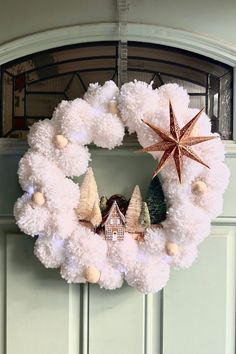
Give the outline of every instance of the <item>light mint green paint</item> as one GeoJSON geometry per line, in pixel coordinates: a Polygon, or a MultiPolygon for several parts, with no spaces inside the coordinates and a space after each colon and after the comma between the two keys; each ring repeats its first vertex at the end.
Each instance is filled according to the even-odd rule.
{"type": "MultiPolygon", "coordinates": [[[[50,30],[28,35],[0,45],[0,64],[10,61],[16,58],[44,50],[61,46],[79,43],[98,41],[115,40],[119,40],[118,23],[110,22],[112,23],[99,23],[85,24],[50,30]]],[[[201,54],[234,66],[236,62],[235,56],[236,50],[236,46],[230,44],[223,40],[214,38],[197,33],[190,32],[165,26],[133,23],[128,23],[127,28],[127,39],[131,41],[156,43],[184,49],[201,54]]]]}
{"type": "MultiPolygon", "coordinates": [[[[37,1],[23,0],[21,1],[11,0],[1,2],[0,23],[0,43],[5,43],[27,35],[61,27],[67,27],[79,24],[117,22],[116,0],[101,0],[97,1],[91,0],[70,0],[66,1],[46,0],[37,1]]],[[[130,5],[129,18],[130,23],[135,23],[157,25],[187,31],[185,32],[200,34],[205,37],[214,38],[219,41],[234,45],[236,45],[235,34],[235,21],[236,3],[232,0],[200,0],[196,1],[180,0],[176,1],[168,0],[129,0],[130,5]]]]}
{"type": "Polygon", "coordinates": [[[235,320],[234,316],[235,308],[235,289],[234,285],[235,279],[235,227],[222,226],[224,227],[214,227],[212,231],[212,236],[207,239],[199,248],[199,256],[192,268],[184,271],[176,272],[164,291],[164,353],[167,354],[199,354],[197,353],[205,354],[212,353],[216,354],[229,353],[234,353],[234,336],[235,320]]]}

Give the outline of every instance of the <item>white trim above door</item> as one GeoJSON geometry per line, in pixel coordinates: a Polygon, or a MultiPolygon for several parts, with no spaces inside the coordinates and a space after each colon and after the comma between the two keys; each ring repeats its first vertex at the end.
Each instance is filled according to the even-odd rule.
{"type": "MultiPolygon", "coordinates": [[[[23,56],[53,48],[74,44],[89,42],[119,40],[117,23],[98,23],[96,24],[86,24],[60,28],[37,33],[20,38],[0,45],[0,65],[23,56]]],[[[132,23],[129,23],[127,31],[128,35],[128,40],[142,42],[160,44],[187,50],[196,53],[204,55],[232,66],[236,66],[236,47],[222,42],[217,39],[190,32],[162,26],[132,23]]]]}

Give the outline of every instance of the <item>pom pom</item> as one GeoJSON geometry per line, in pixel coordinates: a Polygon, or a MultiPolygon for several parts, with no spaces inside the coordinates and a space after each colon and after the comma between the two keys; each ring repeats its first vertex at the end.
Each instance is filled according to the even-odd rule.
{"type": "Polygon", "coordinates": [[[55,128],[55,126],[51,120],[47,119],[43,120],[40,120],[32,125],[30,128],[27,138],[30,147],[46,156],[48,156],[48,154],[51,150],[55,151],[55,147],[53,141],[54,138],[56,133],[55,128]]]}
{"type": "Polygon", "coordinates": [[[161,85],[158,89],[158,93],[159,99],[160,109],[167,113],[169,116],[169,101],[171,101],[174,111],[178,119],[180,126],[184,125],[188,119],[186,115],[188,109],[189,101],[190,101],[186,89],[185,89],[177,84],[168,83],[170,84],[161,85]]]}
{"type": "Polygon", "coordinates": [[[55,135],[56,131],[55,123],[46,119],[46,120],[37,122],[31,127],[28,139],[29,144],[32,148],[36,150],[53,162],[65,175],[71,177],[75,176],[79,176],[85,172],[87,168],[90,156],[88,149],[73,143],[69,142],[67,138],[59,134],[55,135]]]}
{"type": "Polygon", "coordinates": [[[105,148],[112,149],[116,146],[122,145],[121,144],[124,136],[125,130],[124,132],[124,127],[122,123],[118,117],[110,113],[111,114],[105,114],[102,116],[98,118],[98,120],[96,128],[94,131],[93,139],[95,144],[100,147],[105,148]]]}
{"type": "Polygon", "coordinates": [[[61,277],[67,281],[69,283],[85,283],[86,281],[85,277],[84,276],[84,267],[79,263],[77,258],[73,256],[69,255],[64,262],[61,267],[61,277]]]}
{"type": "Polygon", "coordinates": [[[123,282],[123,278],[122,274],[118,270],[114,268],[109,264],[105,264],[101,272],[101,274],[99,282],[98,282],[101,288],[105,288],[109,290],[113,290],[122,286],[123,282]]]}
{"type": "Polygon", "coordinates": [[[60,184],[63,179],[64,179],[64,175],[58,167],[44,156],[40,153],[36,152],[30,149],[19,162],[19,170],[18,168],[19,181],[23,190],[27,191],[31,190],[40,190],[43,185],[47,185],[52,186],[56,183],[60,184]]]}
{"type": "Polygon", "coordinates": [[[163,288],[166,284],[169,278],[170,267],[167,263],[162,260],[157,258],[158,257],[153,257],[149,256],[144,258],[143,262],[137,262],[136,266],[132,272],[128,272],[125,278],[127,282],[130,286],[136,287],[140,292],[145,293],[153,293],[157,292],[163,288]]]}
{"type": "Polygon", "coordinates": [[[69,144],[62,150],[60,156],[58,153],[57,158],[57,164],[61,169],[64,173],[66,176],[71,177],[76,176],[78,177],[85,173],[87,169],[89,161],[90,161],[90,154],[87,148],[87,147],[80,146],[75,144],[69,144]]]}
{"type": "Polygon", "coordinates": [[[134,80],[134,82],[127,83],[122,86],[120,93],[119,100],[118,98],[119,105],[118,105],[121,117],[125,124],[128,128],[130,133],[143,129],[144,124],[142,123],[142,119],[151,117],[158,109],[159,105],[159,97],[157,91],[152,89],[152,86],[144,82],[134,80]]]}
{"type": "Polygon", "coordinates": [[[76,230],[77,226],[77,220],[75,212],[73,209],[67,210],[63,210],[63,209],[50,214],[50,220],[44,229],[44,233],[49,237],[53,237],[56,233],[58,236],[59,234],[62,239],[66,239],[70,238],[73,233],[76,230]]]}
{"type": "Polygon", "coordinates": [[[108,256],[113,266],[117,267],[120,269],[132,269],[134,266],[137,260],[138,252],[138,244],[129,233],[125,233],[124,240],[121,242],[114,242],[110,241],[108,244],[108,256]]]}
{"type": "Polygon", "coordinates": [[[34,253],[41,262],[46,268],[56,268],[60,267],[64,260],[65,256],[65,251],[64,240],[61,239],[57,237],[49,238],[48,238],[44,236],[40,236],[36,241],[34,249],[34,253]]]}
{"type": "Polygon", "coordinates": [[[83,145],[91,143],[94,124],[95,112],[89,104],[83,100],[78,98],[65,104],[64,101],[57,107],[53,114],[52,120],[56,127],[62,134],[64,136],[72,142],[77,144],[83,145]]]}
{"type": "Polygon", "coordinates": [[[68,247],[67,245],[68,250],[72,255],[77,257],[82,265],[93,266],[101,269],[106,258],[107,246],[106,241],[104,240],[98,235],[86,228],[79,225],[68,242],[68,247]]]}
{"type": "Polygon", "coordinates": [[[158,228],[151,227],[147,229],[145,235],[145,241],[142,247],[147,252],[154,254],[161,254],[165,252],[166,236],[164,231],[162,227],[158,228]]]}
{"type": "Polygon", "coordinates": [[[45,206],[41,206],[35,205],[33,208],[31,202],[28,198],[28,195],[24,195],[16,201],[14,208],[14,215],[16,219],[16,222],[21,231],[33,237],[34,236],[44,232],[45,229],[50,220],[50,213],[45,206]]]}
{"type": "Polygon", "coordinates": [[[99,114],[99,110],[101,113],[109,112],[109,102],[117,97],[119,90],[114,81],[110,80],[111,81],[106,81],[102,87],[98,83],[94,84],[90,84],[87,91],[84,96],[84,100],[90,104],[94,108],[98,109],[97,113],[99,114]]]}
{"type": "Polygon", "coordinates": [[[209,234],[210,230],[210,223],[209,216],[200,208],[194,205],[186,200],[183,203],[183,200],[180,201],[181,205],[178,204],[179,200],[180,199],[176,198],[176,202],[168,209],[168,215],[166,220],[162,224],[168,240],[172,242],[177,243],[180,247],[180,244],[184,244],[195,241],[197,245],[209,234]]]}

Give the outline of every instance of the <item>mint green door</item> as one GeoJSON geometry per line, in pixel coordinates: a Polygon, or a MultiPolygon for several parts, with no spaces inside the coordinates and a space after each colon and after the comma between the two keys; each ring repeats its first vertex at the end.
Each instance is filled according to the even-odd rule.
{"type": "MultiPolygon", "coordinates": [[[[20,233],[15,226],[12,211],[14,201],[21,192],[18,185],[16,173],[18,162],[26,147],[24,143],[1,140],[0,145],[0,285],[0,354],[187,354],[234,354],[235,328],[235,246],[236,206],[234,200],[236,189],[236,151],[234,143],[227,144],[227,163],[231,170],[231,183],[226,193],[224,211],[223,215],[213,223],[211,236],[200,246],[198,259],[190,270],[176,271],[172,276],[167,287],[160,294],[145,296],[126,286],[113,292],[99,289],[97,285],[91,286],[68,285],[60,278],[58,270],[46,270],[33,255],[34,240],[20,233]]],[[[124,146],[122,150],[109,152],[102,150],[93,150],[93,165],[100,192],[109,195],[119,192],[129,195],[135,184],[139,184],[144,195],[154,164],[150,156],[144,155],[140,158],[134,152],[136,147],[124,146]]]]}

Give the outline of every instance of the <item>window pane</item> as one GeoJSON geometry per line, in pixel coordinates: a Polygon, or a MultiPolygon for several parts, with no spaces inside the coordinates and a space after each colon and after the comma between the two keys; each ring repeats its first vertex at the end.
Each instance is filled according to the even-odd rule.
{"type": "MultiPolygon", "coordinates": [[[[83,44],[54,49],[49,51],[39,53],[2,65],[1,69],[2,81],[2,127],[1,136],[19,138],[25,138],[29,126],[39,119],[50,118],[55,107],[62,99],[70,100],[83,96],[89,84],[96,82],[102,84],[107,80],[114,80],[117,84],[117,64],[118,42],[100,42],[83,44]]],[[[202,56],[173,48],[158,45],[143,43],[129,42],[128,47],[128,82],[137,79],[148,83],[153,82],[153,87],[157,88],[166,83],[177,83],[185,88],[190,95],[190,107],[205,108],[212,121],[212,130],[220,133],[223,139],[230,139],[232,135],[232,68],[226,65],[202,56]]]]}

